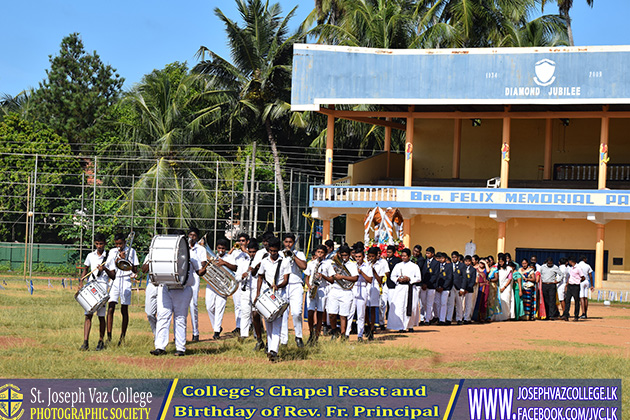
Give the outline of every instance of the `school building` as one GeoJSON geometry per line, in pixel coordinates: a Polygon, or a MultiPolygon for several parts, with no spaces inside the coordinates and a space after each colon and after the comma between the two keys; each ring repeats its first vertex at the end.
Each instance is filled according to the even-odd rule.
{"type": "Polygon", "coordinates": [[[312,187],[310,199],[314,217],[324,220],[324,238],[328,236],[331,219],[346,214],[347,242],[362,240],[365,213],[374,206],[399,208],[405,218],[403,241],[407,246],[418,243],[448,252],[455,250],[464,251],[465,244],[473,241],[480,256],[510,251],[516,260],[523,256],[566,255],[591,254],[595,272],[595,286],[601,288],[607,276],[630,274],[630,79],[624,75],[630,66],[630,46],[433,50],[390,50],[303,44],[294,46],[292,102],[293,111],[316,111],[328,116],[325,185],[312,187]],[[349,165],[347,179],[332,180],[332,169],[335,153],[334,123],[339,118],[385,127],[384,152],[349,165]],[[405,131],[404,155],[390,152],[392,130],[405,131]]]}

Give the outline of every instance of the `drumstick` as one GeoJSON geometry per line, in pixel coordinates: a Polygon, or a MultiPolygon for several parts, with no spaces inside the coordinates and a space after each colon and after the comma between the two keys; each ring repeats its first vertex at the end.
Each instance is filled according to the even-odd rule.
{"type": "Polygon", "coordinates": [[[80,279],[80,283],[81,282],[92,274],[99,269],[98,265],[96,268],[89,273],[85,275],[85,276],[80,279]]]}

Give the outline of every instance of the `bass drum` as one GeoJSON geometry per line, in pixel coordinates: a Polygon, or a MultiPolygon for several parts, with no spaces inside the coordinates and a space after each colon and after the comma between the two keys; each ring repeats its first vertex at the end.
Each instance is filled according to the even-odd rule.
{"type": "Polygon", "coordinates": [[[180,289],[184,287],[188,278],[189,262],[189,247],[185,236],[181,235],[158,235],[153,237],[149,252],[149,277],[153,284],[166,286],[170,289],[180,289]]]}

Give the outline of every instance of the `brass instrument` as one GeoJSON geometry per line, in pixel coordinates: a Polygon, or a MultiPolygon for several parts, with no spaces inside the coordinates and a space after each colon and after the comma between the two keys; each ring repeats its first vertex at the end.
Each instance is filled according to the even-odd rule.
{"type": "MultiPolygon", "coordinates": [[[[332,264],[336,274],[344,276],[352,276],[338,254],[335,254],[332,258],[332,264]]],[[[340,279],[335,281],[345,290],[351,290],[355,283],[348,280],[340,279]]]]}
{"type": "Polygon", "coordinates": [[[309,297],[311,300],[316,299],[318,289],[321,284],[321,279],[317,278],[319,269],[323,261],[318,261],[317,265],[315,266],[314,273],[312,276],[311,281],[312,287],[309,293],[309,297]]]}
{"type": "MultiPolygon", "coordinates": [[[[128,271],[132,270],[133,266],[132,262],[128,259],[128,255],[127,258],[121,258],[117,260],[115,264],[117,268],[124,271],[128,271]]],[[[125,244],[130,250],[135,236],[135,232],[131,231],[125,241],[125,244]]],[[[124,250],[124,248],[118,250],[121,254],[124,250]]]]}
{"type": "Polygon", "coordinates": [[[203,277],[204,279],[216,294],[226,298],[235,293],[240,283],[235,278],[235,273],[226,267],[217,265],[216,263],[220,258],[206,245],[205,245],[207,256],[208,265],[206,267],[206,272],[203,277]]]}
{"type": "Polygon", "coordinates": [[[294,254],[292,250],[290,249],[286,249],[282,251],[281,251],[283,258],[290,258],[294,256],[294,254]]]}

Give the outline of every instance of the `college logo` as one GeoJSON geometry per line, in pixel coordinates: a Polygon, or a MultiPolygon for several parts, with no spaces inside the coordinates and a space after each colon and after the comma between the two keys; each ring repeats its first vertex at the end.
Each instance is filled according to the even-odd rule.
{"type": "Polygon", "coordinates": [[[548,86],[555,81],[555,76],[554,76],[556,65],[554,61],[548,59],[544,59],[539,61],[535,64],[535,70],[536,76],[533,78],[535,83],[541,86],[548,86]]]}
{"type": "Polygon", "coordinates": [[[0,420],[18,420],[23,415],[24,411],[22,408],[23,394],[19,392],[20,388],[12,384],[6,384],[0,388],[0,420]]]}

